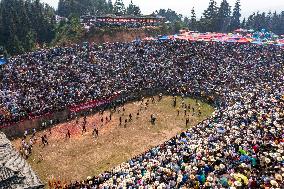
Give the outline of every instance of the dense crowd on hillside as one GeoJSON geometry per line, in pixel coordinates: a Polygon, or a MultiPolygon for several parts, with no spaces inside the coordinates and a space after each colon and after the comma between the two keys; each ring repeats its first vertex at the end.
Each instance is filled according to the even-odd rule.
{"type": "Polygon", "coordinates": [[[70,185],[69,188],[183,188],[227,188],[231,187],[240,188],[283,188],[283,171],[284,155],[283,149],[284,99],[284,51],[278,47],[270,46],[257,46],[249,44],[203,43],[192,43],[184,41],[151,41],[143,42],[105,44],[101,46],[91,45],[87,48],[76,46],[65,48],[57,48],[23,55],[10,59],[10,63],[1,68],[1,98],[2,109],[6,108],[10,112],[10,116],[1,116],[1,123],[9,121],[16,121],[29,115],[39,115],[49,112],[61,110],[71,105],[95,99],[107,97],[119,91],[130,93],[154,89],[160,89],[171,94],[181,94],[208,97],[215,101],[216,111],[210,119],[204,121],[195,127],[184,132],[165,143],[144,153],[122,164],[111,171],[90,179],[83,184],[78,182],[70,185]]]}
{"type": "Polygon", "coordinates": [[[32,115],[40,115],[64,109],[68,106],[111,95],[118,91],[130,92],[148,89],[161,88],[172,92],[181,88],[186,89],[187,94],[199,94],[218,96],[227,100],[222,100],[223,105],[227,106],[233,96],[228,93],[240,90],[244,87],[272,79],[282,79],[281,72],[282,65],[280,63],[283,59],[283,51],[275,47],[264,47],[248,45],[190,43],[189,42],[155,42],[106,44],[102,46],[92,46],[88,49],[77,46],[66,48],[58,48],[31,53],[12,58],[9,64],[2,66],[0,74],[1,82],[0,87],[1,111],[0,124],[11,121],[17,121],[32,115]]]}

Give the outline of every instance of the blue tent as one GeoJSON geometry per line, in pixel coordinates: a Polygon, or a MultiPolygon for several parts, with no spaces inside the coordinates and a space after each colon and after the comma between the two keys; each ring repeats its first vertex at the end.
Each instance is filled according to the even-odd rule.
{"type": "Polygon", "coordinates": [[[168,40],[170,38],[167,36],[163,36],[159,37],[159,40],[168,40]]]}
{"type": "Polygon", "coordinates": [[[254,44],[261,45],[264,43],[260,41],[254,41],[250,43],[254,44]]]}
{"type": "Polygon", "coordinates": [[[5,59],[4,58],[0,58],[0,65],[6,64],[7,63],[5,59]]]}
{"type": "Polygon", "coordinates": [[[282,47],[283,46],[284,48],[284,44],[275,44],[273,45],[282,47]]]}

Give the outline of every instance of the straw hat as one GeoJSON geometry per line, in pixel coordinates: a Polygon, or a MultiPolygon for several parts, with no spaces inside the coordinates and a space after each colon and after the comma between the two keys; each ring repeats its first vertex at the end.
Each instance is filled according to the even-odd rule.
{"type": "Polygon", "coordinates": [[[209,161],[216,161],[214,157],[212,156],[210,156],[209,159],[209,161]]]}
{"type": "Polygon", "coordinates": [[[215,165],[214,168],[216,170],[220,170],[219,166],[215,165]]]}
{"type": "Polygon", "coordinates": [[[209,182],[205,182],[205,186],[210,186],[213,185],[209,182]]]}
{"type": "Polygon", "coordinates": [[[270,183],[272,186],[278,186],[278,184],[275,180],[271,180],[270,183]]]}
{"type": "Polygon", "coordinates": [[[266,157],[268,154],[268,152],[263,152],[263,153],[266,157]]]}
{"type": "Polygon", "coordinates": [[[243,168],[247,167],[247,164],[243,163],[242,162],[241,167],[245,167],[243,168]]]}
{"type": "Polygon", "coordinates": [[[242,183],[238,181],[235,181],[234,184],[235,186],[240,187],[242,186],[242,183]]]}
{"type": "Polygon", "coordinates": [[[284,151],[282,149],[278,149],[277,152],[279,153],[283,153],[284,151]]]}
{"type": "Polygon", "coordinates": [[[213,180],[214,179],[210,176],[208,176],[207,179],[207,181],[212,182],[213,180]]]}
{"type": "Polygon", "coordinates": [[[220,169],[224,169],[225,167],[225,165],[224,164],[220,164],[220,169]]]}
{"type": "Polygon", "coordinates": [[[282,181],[283,178],[282,177],[280,174],[275,174],[275,179],[278,181],[282,181]]]}
{"type": "Polygon", "coordinates": [[[272,161],[268,158],[265,158],[265,161],[267,164],[271,162],[272,161]]]}

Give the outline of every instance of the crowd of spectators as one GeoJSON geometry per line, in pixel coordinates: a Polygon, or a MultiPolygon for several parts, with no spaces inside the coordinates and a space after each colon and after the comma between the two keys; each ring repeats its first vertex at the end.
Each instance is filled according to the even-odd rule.
{"type": "Polygon", "coordinates": [[[153,27],[161,26],[160,25],[160,23],[148,23],[132,22],[97,22],[93,25],[96,27],[107,27],[111,28],[116,27],[114,28],[118,27],[133,28],[153,27]]]}
{"type": "Polygon", "coordinates": [[[284,51],[278,47],[272,46],[260,46],[249,44],[215,43],[176,41],[149,41],[143,42],[104,44],[100,46],[92,45],[86,48],[78,46],[51,49],[27,54],[12,58],[1,70],[1,93],[0,97],[2,106],[10,112],[10,116],[1,116],[1,123],[11,120],[15,121],[29,115],[39,115],[49,112],[61,110],[69,106],[95,99],[107,97],[119,91],[131,93],[158,88],[174,95],[180,94],[184,95],[205,97],[212,100],[216,108],[214,114],[208,119],[180,134],[168,141],[116,167],[111,171],[85,181],[70,184],[67,188],[209,188],[283,188],[284,164],[283,138],[284,110],[284,51]]]}

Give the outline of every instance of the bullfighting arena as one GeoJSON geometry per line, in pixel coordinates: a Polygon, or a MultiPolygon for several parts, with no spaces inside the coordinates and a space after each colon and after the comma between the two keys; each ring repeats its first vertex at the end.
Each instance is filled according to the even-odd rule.
{"type": "MultiPolygon", "coordinates": [[[[188,128],[197,124],[211,115],[214,110],[212,106],[198,100],[187,98],[183,99],[185,104],[190,104],[190,109],[187,110],[186,115],[184,109],[178,109],[173,106],[173,97],[163,97],[159,102],[158,96],[154,96],[155,101],[151,98],[140,101],[129,103],[124,105],[124,112],[122,106],[112,114],[111,121],[109,118],[110,114],[110,110],[106,111],[102,114],[98,113],[87,117],[86,132],[82,133],[82,129],[83,117],[61,124],[55,126],[50,129],[42,131],[36,133],[37,141],[32,150],[32,154],[28,159],[28,161],[47,187],[49,181],[57,180],[68,183],[77,180],[84,180],[89,176],[93,176],[112,169],[114,167],[132,158],[141,154],[155,146],[162,144],[188,128]],[[43,146],[41,138],[46,133],[48,140],[48,145],[43,146]],[[155,115],[156,121],[154,125],[150,122],[151,115],[155,115]],[[98,128],[99,132],[97,137],[93,133],[94,127],[98,128]],[[67,128],[69,128],[70,134],[70,139],[67,134],[67,128]],[[148,108],[144,105],[147,101],[149,102],[148,108]],[[189,119],[189,123],[186,127],[186,119],[189,119]],[[122,119],[122,124],[120,124],[120,116],[122,119]],[[133,117],[129,120],[129,114],[133,117]],[[127,118],[127,123],[124,122],[127,118]],[[138,115],[136,113],[140,110],[138,115]]],[[[12,142],[19,150],[21,143],[21,139],[17,139],[12,142]]],[[[177,108],[182,102],[181,97],[177,97],[177,108]]]]}

